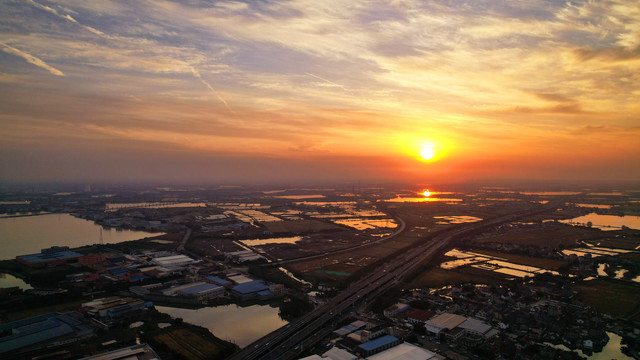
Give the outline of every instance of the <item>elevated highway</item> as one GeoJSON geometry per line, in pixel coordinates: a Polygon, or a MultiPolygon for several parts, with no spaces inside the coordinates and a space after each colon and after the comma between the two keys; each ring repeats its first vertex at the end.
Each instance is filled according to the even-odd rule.
{"type": "Polygon", "coordinates": [[[296,359],[299,354],[298,349],[311,346],[334,330],[332,324],[340,319],[342,313],[351,308],[357,303],[372,301],[379,294],[396,285],[407,275],[413,271],[420,265],[448,247],[455,240],[485,228],[516,220],[522,217],[541,213],[555,209],[563,200],[559,199],[547,204],[530,209],[473,223],[463,224],[443,231],[433,236],[431,240],[410,249],[392,259],[361,279],[353,283],[345,290],[311,312],[258,340],[226,359],[228,360],[265,359],[296,359]]]}

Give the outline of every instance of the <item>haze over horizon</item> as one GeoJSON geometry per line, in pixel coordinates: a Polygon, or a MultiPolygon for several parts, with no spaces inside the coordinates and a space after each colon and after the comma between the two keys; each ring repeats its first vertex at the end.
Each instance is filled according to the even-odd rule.
{"type": "Polygon", "coordinates": [[[205,181],[301,181],[319,179],[334,181],[366,179],[453,182],[477,179],[587,180],[628,181],[640,178],[640,3],[624,1],[434,1],[250,1],[126,1],[27,0],[0,2],[0,181],[205,181]],[[426,146],[433,154],[431,160],[419,158],[426,146]]]}

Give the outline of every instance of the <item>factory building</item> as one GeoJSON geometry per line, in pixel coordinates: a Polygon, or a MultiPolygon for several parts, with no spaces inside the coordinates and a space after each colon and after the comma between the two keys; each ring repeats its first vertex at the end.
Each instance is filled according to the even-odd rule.
{"type": "Polygon", "coordinates": [[[467,318],[463,316],[458,315],[449,313],[444,313],[439,315],[432,318],[425,323],[426,330],[438,336],[445,330],[452,330],[467,320],[467,318]]]}
{"type": "Polygon", "coordinates": [[[204,282],[194,282],[191,283],[175,286],[162,291],[163,295],[170,296],[179,296],[191,298],[200,303],[206,302],[207,300],[219,297],[225,293],[225,288],[217,285],[204,282]]]}
{"type": "Polygon", "coordinates": [[[98,317],[102,319],[118,320],[123,318],[132,313],[146,308],[152,306],[152,303],[146,303],[142,300],[127,297],[123,298],[117,297],[109,297],[96,300],[82,304],[81,311],[85,312],[90,315],[98,317]]]}
{"type": "Polygon", "coordinates": [[[66,313],[50,313],[1,325],[0,330],[0,357],[12,357],[17,354],[24,353],[37,348],[60,345],[85,339],[93,336],[93,329],[82,321],[82,315],[76,312],[70,312],[66,313]]]}
{"type": "Polygon", "coordinates": [[[383,336],[359,345],[356,349],[357,354],[364,357],[369,357],[369,356],[383,351],[391,348],[403,342],[403,341],[393,336],[389,335],[383,336]]]}
{"type": "Polygon", "coordinates": [[[159,257],[153,258],[152,263],[153,263],[164,268],[172,269],[174,268],[181,267],[195,263],[195,260],[185,255],[174,255],[170,256],[159,257]]]}
{"type": "Polygon", "coordinates": [[[78,259],[83,256],[82,254],[69,250],[69,247],[61,247],[55,246],[50,248],[42,249],[40,254],[34,254],[17,256],[16,260],[21,263],[30,267],[37,267],[54,266],[70,262],[78,259]]]}
{"type": "MultiPolygon", "coordinates": [[[[266,291],[270,293],[269,288],[263,281],[259,280],[255,280],[253,281],[244,283],[237,285],[232,288],[232,293],[236,296],[243,300],[253,299],[258,297],[258,293],[266,291]]],[[[262,293],[262,296],[266,295],[266,293],[262,293]]]]}
{"type": "Polygon", "coordinates": [[[398,345],[376,354],[368,357],[368,360],[422,360],[437,359],[436,354],[430,351],[424,349],[415,345],[408,343],[402,343],[398,345]]]}
{"type": "Polygon", "coordinates": [[[82,358],[81,360],[151,360],[158,360],[160,359],[153,349],[147,344],[138,344],[100,354],[82,358]]]}
{"type": "Polygon", "coordinates": [[[208,276],[204,278],[204,281],[220,286],[225,287],[231,286],[232,285],[231,281],[214,276],[208,276]]]}

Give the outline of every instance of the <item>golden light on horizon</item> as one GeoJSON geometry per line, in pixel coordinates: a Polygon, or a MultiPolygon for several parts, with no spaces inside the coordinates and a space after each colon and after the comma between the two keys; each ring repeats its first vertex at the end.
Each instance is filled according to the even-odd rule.
{"type": "Polygon", "coordinates": [[[431,194],[431,192],[427,189],[421,194],[425,196],[425,197],[429,197],[431,194]]]}

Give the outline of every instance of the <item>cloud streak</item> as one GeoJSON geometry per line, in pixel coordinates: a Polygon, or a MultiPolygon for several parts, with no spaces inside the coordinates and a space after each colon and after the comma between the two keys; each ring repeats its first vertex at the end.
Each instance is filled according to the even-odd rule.
{"type": "Polygon", "coordinates": [[[52,74],[58,76],[64,76],[65,74],[61,71],[49,65],[42,60],[34,56],[24,52],[9,45],[0,42],[0,45],[5,53],[21,57],[30,63],[36,66],[46,70],[52,74]]]}

